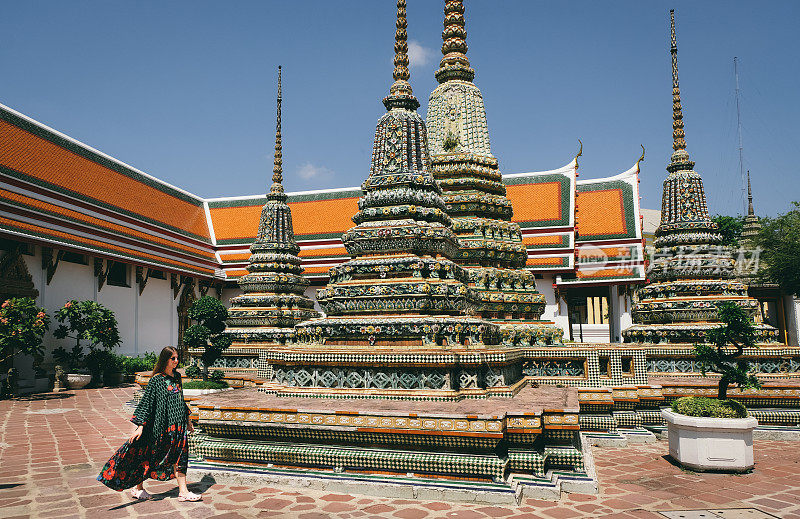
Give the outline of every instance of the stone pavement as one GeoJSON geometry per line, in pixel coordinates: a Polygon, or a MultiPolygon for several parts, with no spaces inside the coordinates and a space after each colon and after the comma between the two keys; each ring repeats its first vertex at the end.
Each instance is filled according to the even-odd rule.
{"type": "Polygon", "coordinates": [[[134,429],[122,405],[133,396],[134,386],[38,395],[0,403],[0,517],[93,517],[102,518],[131,517],[190,517],[194,518],[287,517],[303,519],[346,518],[419,519],[423,518],[470,519],[497,517],[512,519],[597,517],[642,518],[762,518],[775,517],[800,519],[800,444],[792,442],[755,441],[756,471],[746,475],[697,474],[679,469],[668,461],[666,441],[623,448],[593,448],[600,486],[600,495],[565,495],[560,502],[525,499],[518,507],[420,501],[326,493],[308,489],[228,486],[204,481],[193,483],[192,490],[203,493],[203,503],[179,503],[173,482],[149,482],[144,485],[156,498],[146,502],[133,502],[126,493],[113,492],[94,479],[106,460],[134,429]]]}

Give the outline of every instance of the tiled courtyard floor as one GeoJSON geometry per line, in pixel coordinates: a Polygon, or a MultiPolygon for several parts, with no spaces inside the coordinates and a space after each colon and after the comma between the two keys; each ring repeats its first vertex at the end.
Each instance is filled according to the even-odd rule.
{"type": "Polygon", "coordinates": [[[526,518],[618,517],[622,518],[707,517],[746,517],[758,519],[769,515],[733,510],[712,515],[656,513],[678,510],[756,509],[783,518],[800,518],[800,443],[757,440],[755,445],[756,471],[745,475],[697,474],[680,470],[666,459],[666,442],[622,448],[593,448],[601,490],[599,495],[568,495],[559,502],[527,500],[517,507],[416,501],[328,493],[288,488],[253,488],[197,483],[193,490],[203,493],[203,503],[180,503],[173,483],[147,482],[146,487],[157,498],[147,502],[132,502],[125,493],[112,492],[94,479],[102,465],[133,430],[122,407],[135,391],[133,386],[113,389],[90,389],[0,402],[0,517],[78,517],[105,518],[128,517],[219,517],[376,518],[417,519],[425,518],[476,519],[487,517],[526,518]]]}

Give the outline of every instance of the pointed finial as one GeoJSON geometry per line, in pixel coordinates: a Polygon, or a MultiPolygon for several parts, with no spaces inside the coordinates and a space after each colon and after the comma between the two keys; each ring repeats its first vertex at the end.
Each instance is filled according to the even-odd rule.
{"type": "Polygon", "coordinates": [[[436,79],[441,83],[453,79],[468,81],[474,80],[474,71],[469,65],[469,61],[466,55],[468,48],[466,42],[466,35],[463,0],[445,0],[444,17],[444,29],[442,33],[443,44],[442,49],[443,58],[440,63],[440,67],[435,74],[436,79]]]}
{"type": "Polygon", "coordinates": [[[277,105],[277,117],[273,173],[272,182],[268,199],[274,196],[285,197],[282,182],[283,178],[282,173],[282,147],[281,124],[281,106],[282,100],[281,67],[279,64],[278,69],[278,82],[277,105]]]}
{"type": "Polygon", "coordinates": [[[401,107],[415,110],[420,104],[413,95],[411,86],[408,81],[410,77],[407,37],[406,0],[397,0],[397,16],[394,51],[395,51],[393,76],[394,82],[390,88],[390,95],[383,101],[387,109],[401,107]]]}
{"type": "Polygon", "coordinates": [[[644,146],[640,144],[640,146],[642,149],[642,153],[640,157],[637,161],[637,165],[643,161],[644,161],[645,157],[645,148],[644,146]]]}
{"type": "Polygon", "coordinates": [[[671,45],[670,50],[671,55],[673,96],[673,147],[674,151],[670,166],[668,166],[668,171],[673,171],[693,168],[694,164],[689,158],[686,148],[684,126],[680,95],[678,72],[677,51],[677,47],[674,17],[674,9],[670,9],[670,41],[671,45]]]}
{"type": "Polygon", "coordinates": [[[748,200],[748,215],[754,215],[753,199],[752,195],[750,177],[749,169],[747,172],[747,178],[748,200]]]}

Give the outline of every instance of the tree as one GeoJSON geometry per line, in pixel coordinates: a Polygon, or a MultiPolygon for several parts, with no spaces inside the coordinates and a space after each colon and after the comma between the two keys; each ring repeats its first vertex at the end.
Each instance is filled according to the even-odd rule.
{"type": "Polygon", "coordinates": [[[715,215],[710,219],[719,226],[719,231],[722,235],[723,238],[722,245],[727,246],[738,247],[743,229],[743,217],[737,216],[715,215]]]}
{"type": "MultiPolygon", "coordinates": [[[[113,312],[102,305],[93,301],[82,301],[70,300],[54,315],[60,324],[54,332],[54,336],[59,339],[70,338],[75,339],[75,344],[69,354],[63,348],[57,348],[53,353],[57,359],[69,359],[71,363],[76,364],[84,361],[82,340],[88,342],[91,358],[103,359],[103,354],[94,353],[101,348],[107,352],[120,344],[121,340],[118,329],[118,324],[113,312]]],[[[96,371],[101,366],[97,365],[92,371],[96,371]]],[[[96,364],[103,362],[99,360],[96,364]]]]}
{"type": "Polygon", "coordinates": [[[40,357],[43,353],[42,339],[49,327],[50,319],[42,308],[36,306],[35,301],[31,298],[26,297],[22,298],[14,298],[4,301],[0,307],[0,364],[20,353],[40,357]]]}
{"type": "Polygon", "coordinates": [[[758,237],[758,244],[762,249],[760,259],[762,263],[761,270],[762,280],[778,284],[786,293],[800,295],[800,203],[793,201],[793,209],[775,218],[762,218],[762,228],[758,237]]]}
{"type": "Polygon", "coordinates": [[[203,364],[203,380],[208,380],[208,368],[221,357],[223,351],[231,345],[232,341],[231,336],[224,333],[227,316],[227,310],[221,302],[212,296],[205,296],[193,302],[188,312],[188,316],[196,322],[185,331],[183,337],[183,344],[190,348],[197,348],[202,350],[201,357],[203,364]]]}
{"type": "Polygon", "coordinates": [[[749,387],[760,388],[761,384],[757,377],[749,373],[749,362],[742,356],[745,348],[755,347],[757,337],[754,325],[746,311],[738,305],[732,302],[727,301],[718,304],[718,318],[725,325],[707,332],[707,344],[695,344],[694,349],[701,366],[701,370],[704,377],[708,371],[720,373],[721,377],[718,386],[718,400],[727,400],[727,391],[730,384],[735,383],[741,389],[749,387]],[[736,349],[730,352],[730,346],[736,349]]]}

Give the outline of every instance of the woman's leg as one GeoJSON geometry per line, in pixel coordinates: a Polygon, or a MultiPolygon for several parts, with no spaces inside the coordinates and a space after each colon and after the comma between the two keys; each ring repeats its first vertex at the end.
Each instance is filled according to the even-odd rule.
{"type": "Polygon", "coordinates": [[[175,476],[178,483],[179,491],[179,495],[185,495],[189,493],[187,486],[185,473],[180,472],[177,463],[174,468],[175,470],[175,476]]]}

